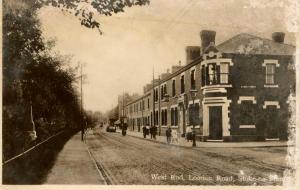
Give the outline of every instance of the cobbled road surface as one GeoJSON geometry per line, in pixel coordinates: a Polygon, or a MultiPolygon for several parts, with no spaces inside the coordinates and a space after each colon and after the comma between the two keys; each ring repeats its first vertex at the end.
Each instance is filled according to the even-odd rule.
{"type": "Polygon", "coordinates": [[[100,163],[102,168],[110,178],[113,184],[118,185],[282,185],[282,181],[284,172],[290,170],[286,163],[287,147],[257,148],[187,148],[147,141],[136,137],[126,136],[123,137],[120,133],[108,133],[98,129],[86,136],[86,143],[90,151],[97,163],[100,163]]]}

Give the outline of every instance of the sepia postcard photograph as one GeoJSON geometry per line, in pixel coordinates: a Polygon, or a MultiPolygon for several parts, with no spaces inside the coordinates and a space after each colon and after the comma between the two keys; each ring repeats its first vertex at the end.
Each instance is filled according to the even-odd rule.
{"type": "Polygon", "coordinates": [[[268,189],[293,190],[299,188],[299,97],[300,55],[299,51],[300,1],[295,0],[8,0],[2,0],[1,96],[1,142],[2,160],[0,189],[186,189],[268,189]]]}

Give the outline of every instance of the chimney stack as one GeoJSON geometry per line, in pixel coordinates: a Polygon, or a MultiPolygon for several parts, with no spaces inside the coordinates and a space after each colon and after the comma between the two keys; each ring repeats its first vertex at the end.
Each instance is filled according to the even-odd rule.
{"type": "Polygon", "coordinates": [[[198,46],[187,46],[185,50],[186,50],[186,64],[188,64],[192,62],[194,60],[200,56],[200,47],[198,46]]]}
{"type": "Polygon", "coordinates": [[[272,38],[274,42],[280,43],[284,43],[285,33],[281,32],[276,32],[272,33],[272,38]]]}
{"type": "Polygon", "coordinates": [[[201,42],[201,53],[204,53],[204,51],[209,45],[213,43],[214,44],[215,44],[215,40],[216,32],[211,30],[203,30],[200,32],[201,42]]]}

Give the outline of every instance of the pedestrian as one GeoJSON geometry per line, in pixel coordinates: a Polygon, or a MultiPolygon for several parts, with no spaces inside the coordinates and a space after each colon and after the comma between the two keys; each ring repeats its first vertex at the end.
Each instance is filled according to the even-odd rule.
{"type": "Polygon", "coordinates": [[[171,135],[172,131],[170,127],[168,127],[168,129],[166,131],[167,144],[170,144],[171,140],[171,135]]]}
{"type": "Polygon", "coordinates": [[[189,143],[190,140],[192,140],[192,129],[189,125],[186,129],[186,139],[189,143]]]}
{"type": "Polygon", "coordinates": [[[125,136],[126,136],[127,127],[127,123],[123,123],[122,126],[122,135],[125,136]]]}
{"type": "Polygon", "coordinates": [[[172,130],[172,134],[171,132],[172,138],[172,142],[175,142],[175,140],[178,145],[178,135],[177,130],[172,130]]]}
{"type": "Polygon", "coordinates": [[[145,125],[144,125],[142,129],[143,131],[143,135],[145,139],[147,134],[147,129],[145,125]]]}
{"type": "Polygon", "coordinates": [[[146,135],[149,135],[150,129],[149,125],[147,125],[146,128],[146,135]]]}
{"type": "Polygon", "coordinates": [[[156,125],[155,127],[154,125],[152,131],[153,135],[152,133],[154,139],[156,139],[157,129],[156,125]]]}
{"type": "Polygon", "coordinates": [[[151,126],[150,129],[150,134],[151,140],[153,137],[153,128],[155,127],[151,126]]]}

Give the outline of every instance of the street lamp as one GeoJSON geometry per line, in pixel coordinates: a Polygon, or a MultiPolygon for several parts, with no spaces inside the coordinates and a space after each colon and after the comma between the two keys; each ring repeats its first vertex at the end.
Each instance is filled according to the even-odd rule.
{"type": "Polygon", "coordinates": [[[192,110],[192,118],[191,116],[192,120],[193,129],[192,134],[193,142],[192,146],[195,147],[196,147],[196,142],[195,135],[196,137],[195,132],[195,121],[194,123],[195,119],[195,103],[194,101],[196,97],[198,91],[195,89],[191,89],[190,92],[192,100],[193,105],[192,110]]]}

